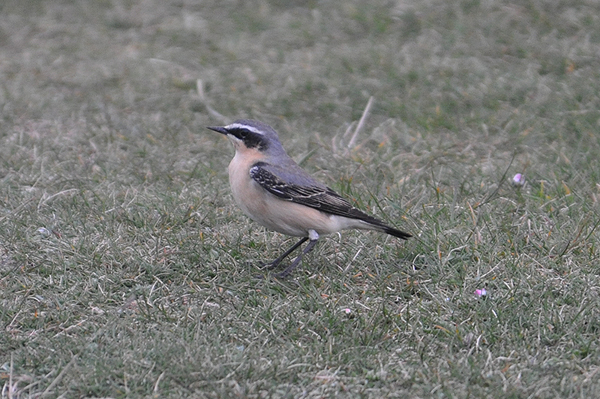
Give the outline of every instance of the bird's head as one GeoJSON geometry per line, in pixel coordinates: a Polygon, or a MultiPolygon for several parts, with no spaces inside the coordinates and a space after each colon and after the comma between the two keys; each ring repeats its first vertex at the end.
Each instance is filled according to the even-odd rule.
{"type": "Polygon", "coordinates": [[[276,131],[268,125],[259,121],[242,119],[225,126],[221,126],[206,127],[209,129],[225,135],[232,143],[237,151],[250,149],[265,153],[274,151],[283,150],[276,131]]]}

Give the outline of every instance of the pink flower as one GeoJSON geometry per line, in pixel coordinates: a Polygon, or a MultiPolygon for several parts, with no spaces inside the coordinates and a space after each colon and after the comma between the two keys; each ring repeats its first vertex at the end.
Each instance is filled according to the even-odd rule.
{"type": "Polygon", "coordinates": [[[481,289],[479,289],[475,290],[475,295],[478,297],[482,297],[487,295],[487,292],[485,288],[481,289]]]}
{"type": "Polygon", "coordinates": [[[525,177],[523,174],[519,173],[516,173],[512,180],[512,184],[517,187],[522,187],[525,183],[525,177]]]}

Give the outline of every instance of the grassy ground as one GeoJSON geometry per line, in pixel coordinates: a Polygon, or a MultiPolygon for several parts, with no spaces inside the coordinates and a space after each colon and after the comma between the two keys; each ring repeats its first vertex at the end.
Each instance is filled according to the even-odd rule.
{"type": "Polygon", "coordinates": [[[0,378],[1,398],[58,397],[430,397],[543,398],[600,396],[600,112],[600,7],[593,1],[373,1],[219,1],[4,1],[0,5],[0,378]],[[346,232],[325,239],[288,280],[256,279],[259,261],[273,258],[294,241],[253,224],[232,203],[225,169],[233,153],[227,141],[203,127],[249,116],[274,125],[290,154],[317,177],[370,212],[415,235],[408,243],[371,232],[346,232]],[[371,97],[373,102],[353,143],[352,137],[371,97]],[[523,173],[527,182],[521,188],[510,183],[515,173],[523,173]]]}

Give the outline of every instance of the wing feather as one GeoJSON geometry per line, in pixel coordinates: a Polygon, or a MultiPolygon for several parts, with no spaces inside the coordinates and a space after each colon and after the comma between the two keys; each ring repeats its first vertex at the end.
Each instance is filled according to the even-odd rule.
{"type": "Polygon", "coordinates": [[[301,184],[295,184],[289,181],[285,181],[268,169],[273,169],[272,165],[263,162],[259,162],[250,169],[250,174],[251,178],[268,191],[279,198],[310,207],[321,211],[327,213],[354,219],[360,219],[376,225],[382,225],[383,223],[377,219],[361,211],[354,207],[345,199],[330,188],[322,185],[315,181],[311,185],[301,184]]]}

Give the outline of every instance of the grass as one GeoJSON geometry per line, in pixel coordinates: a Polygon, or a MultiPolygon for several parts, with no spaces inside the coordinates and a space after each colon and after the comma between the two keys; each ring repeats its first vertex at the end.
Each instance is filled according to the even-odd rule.
{"type": "Polygon", "coordinates": [[[7,1],[0,5],[0,379],[2,398],[75,397],[459,397],[522,398],[595,397],[600,396],[600,292],[599,255],[600,195],[599,74],[600,26],[598,5],[586,1],[458,2],[318,2],[253,1],[244,3],[7,1]],[[318,178],[370,212],[415,235],[408,243],[371,232],[344,232],[324,239],[288,280],[257,279],[259,261],[272,259],[295,240],[265,230],[247,219],[232,203],[225,170],[233,152],[227,142],[204,127],[230,121],[248,116],[274,125],[290,155],[318,178]],[[370,98],[374,101],[353,143],[352,137],[370,98]],[[516,172],[526,176],[523,188],[510,183],[516,172]]]}

